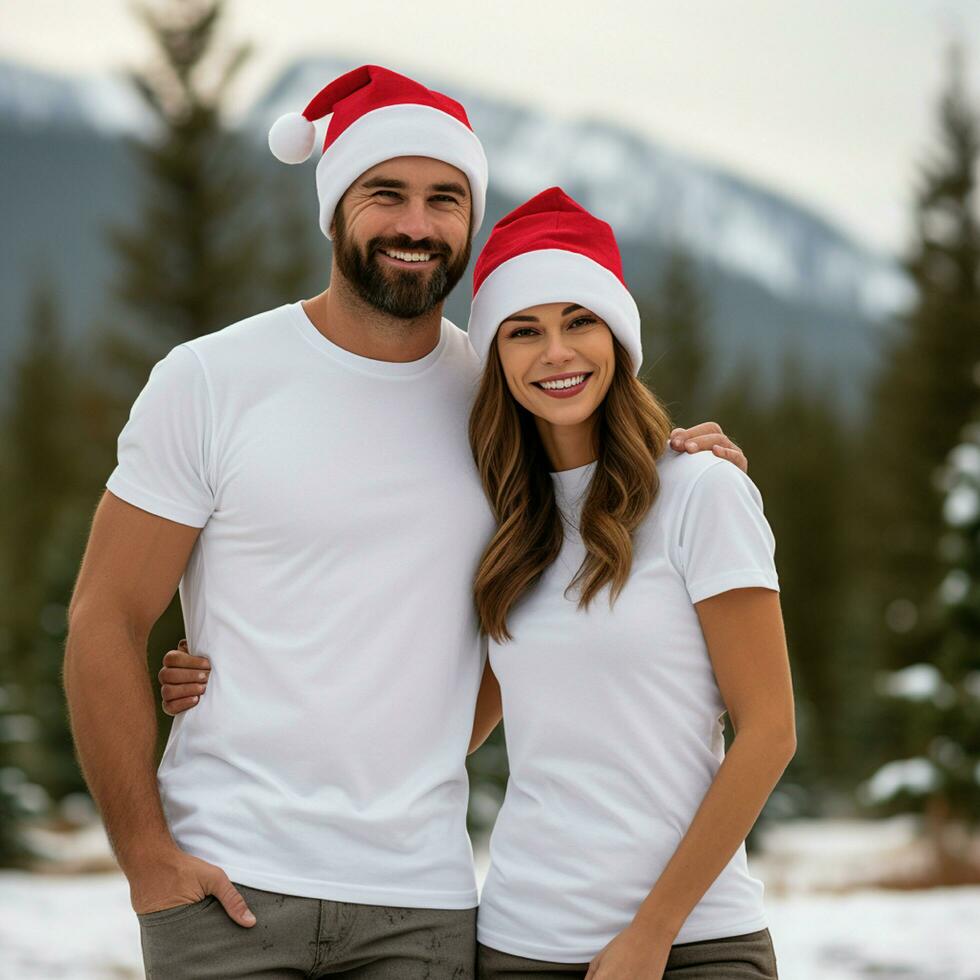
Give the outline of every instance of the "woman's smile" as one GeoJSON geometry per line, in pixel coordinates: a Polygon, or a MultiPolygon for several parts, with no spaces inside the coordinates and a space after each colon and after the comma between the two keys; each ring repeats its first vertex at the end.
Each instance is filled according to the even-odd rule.
{"type": "Polygon", "coordinates": [[[586,387],[593,372],[579,372],[554,375],[530,383],[549,396],[555,398],[570,398],[582,392],[586,387]]]}

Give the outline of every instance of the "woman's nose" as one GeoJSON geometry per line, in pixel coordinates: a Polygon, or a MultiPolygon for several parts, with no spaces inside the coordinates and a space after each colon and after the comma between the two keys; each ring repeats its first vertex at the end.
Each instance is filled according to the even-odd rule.
{"type": "Polygon", "coordinates": [[[566,363],[574,357],[575,353],[559,335],[555,337],[549,338],[542,356],[545,363],[552,364],[562,364],[566,363]]]}

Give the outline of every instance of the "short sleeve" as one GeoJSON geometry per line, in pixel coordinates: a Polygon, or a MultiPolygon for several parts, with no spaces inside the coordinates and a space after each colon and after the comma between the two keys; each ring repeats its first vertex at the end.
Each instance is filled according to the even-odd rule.
{"type": "Polygon", "coordinates": [[[686,501],[680,523],[678,549],[686,586],[692,604],[732,589],[751,587],[763,587],[778,591],[779,587],[775,563],[775,538],[764,515],[761,494],[751,479],[732,463],[720,460],[698,474],[686,501]]]}
{"type": "Polygon", "coordinates": [[[132,406],[129,419],[119,437],[117,465],[107,481],[107,489],[115,495],[141,509],[173,521],[195,527],[204,527],[213,511],[214,495],[209,475],[212,423],[210,398],[202,365],[193,351],[181,344],[154,366],[144,388],[132,406]]]}

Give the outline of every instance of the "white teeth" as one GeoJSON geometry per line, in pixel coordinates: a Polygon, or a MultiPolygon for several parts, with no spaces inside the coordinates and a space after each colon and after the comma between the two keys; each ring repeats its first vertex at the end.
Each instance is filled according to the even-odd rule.
{"type": "Polygon", "coordinates": [[[400,260],[410,262],[422,262],[429,261],[431,254],[422,252],[407,252],[391,250],[386,250],[385,254],[400,260]]]}
{"type": "Polygon", "coordinates": [[[551,390],[557,390],[571,387],[582,383],[585,379],[587,375],[584,374],[572,377],[553,381],[540,382],[541,387],[551,390]]]}

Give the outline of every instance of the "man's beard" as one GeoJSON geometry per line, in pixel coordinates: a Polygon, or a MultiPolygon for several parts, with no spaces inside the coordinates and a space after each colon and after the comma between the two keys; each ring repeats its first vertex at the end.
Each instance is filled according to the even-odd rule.
{"type": "Polygon", "coordinates": [[[454,260],[447,243],[431,239],[413,240],[404,235],[394,238],[374,238],[368,241],[363,252],[348,236],[342,213],[338,208],[335,219],[334,253],[338,267],[362,300],[383,313],[401,319],[414,319],[427,313],[444,301],[466,270],[471,251],[471,242],[468,235],[465,247],[454,260]],[[376,254],[380,249],[427,252],[439,258],[439,264],[429,273],[382,269],[376,254]]]}

